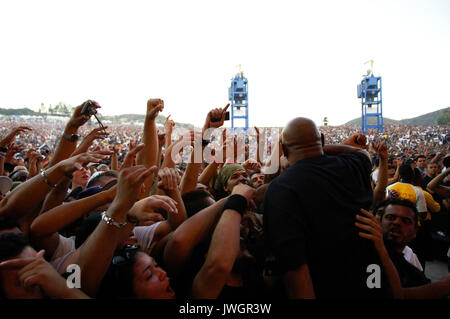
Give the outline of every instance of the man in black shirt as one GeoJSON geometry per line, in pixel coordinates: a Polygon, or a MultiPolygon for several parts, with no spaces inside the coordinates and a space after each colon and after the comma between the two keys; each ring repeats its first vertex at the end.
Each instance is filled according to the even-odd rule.
{"type": "Polygon", "coordinates": [[[450,295],[450,274],[448,274],[439,281],[433,283],[417,268],[404,257],[404,249],[416,236],[418,224],[418,213],[414,204],[407,200],[397,199],[393,199],[386,202],[381,217],[381,224],[385,246],[396,269],[402,285],[404,298],[409,299],[435,299],[444,297],[450,295]]]}
{"type": "Polygon", "coordinates": [[[282,276],[287,296],[291,298],[383,298],[391,296],[391,290],[381,266],[381,262],[373,245],[368,241],[358,236],[358,231],[354,225],[361,208],[368,210],[371,206],[373,194],[370,181],[371,163],[369,155],[363,148],[366,143],[366,137],[362,134],[355,134],[342,145],[324,145],[324,139],[311,120],[304,118],[296,118],[289,123],[282,133],[282,143],[283,151],[289,162],[290,167],[270,184],[264,200],[264,233],[267,252],[269,274],[282,276]],[[379,265],[380,286],[374,287],[368,284],[371,269],[374,265],[379,265]]]}
{"type": "Polygon", "coordinates": [[[427,190],[427,186],[430,181],[438,174],[439,167],[438,164],[434,163],[430,163],[427,165],[427,169],[422,180],[422,182],[421,186],[423,190],[427,190]]]}

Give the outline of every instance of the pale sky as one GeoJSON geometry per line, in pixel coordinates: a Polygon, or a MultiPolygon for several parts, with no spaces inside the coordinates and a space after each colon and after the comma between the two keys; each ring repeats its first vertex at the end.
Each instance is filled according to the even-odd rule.
{"type": "Polygon", "coordinates": [[[157,97],[165,100],[164,115],[172,114],[173,120],[201,126],[208,110],[228,104],[228,87],[240,64],[249,82],[249,102],[250,126],[283,126],[291,119],[298,116],[309,117],[321,126],[323,117],[327,116],[331,125],[339,125],[361,115],[361,106],[355,89],[369,66],[366,61],[374,59],[374,75],[381,75],[383,83],[383,115],[395,119],[409,118],[450,106],[450,1],[425,0],[417,1],[250,1],[246,0],[210,1],[108,1],[17,0],[0,2],[0,108],[28,107],[37,110],[41,103],[56,105],[59,101],[75,106],[87,99],[94,99],[102,105],[101,113],[108,115],[129,113],[144,114],[147,98],[157,97]]]}

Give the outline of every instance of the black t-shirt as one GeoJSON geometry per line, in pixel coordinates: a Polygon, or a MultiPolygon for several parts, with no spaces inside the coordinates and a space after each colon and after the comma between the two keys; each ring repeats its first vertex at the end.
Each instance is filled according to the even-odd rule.
{"type": "Polygon", "coordinates": [[[406,288],[422,286],[430,283],[431,281],[425,276],[423,272],[407,261],[401,253],[398,253],[386,243],[385,244],[386,248],[393,263],[397,270],[403,288],[406,288]]]}
{"type": "Polygon", "coordinates": [[[369,158],[360,151],[337,156],[321,156],[302,160],[293,165],[271,183],[266,193],[264,203],[264,233],[268,259],[270,263],[268,271],[274,275],[280,275],[299,268],[302,264],[308,264],[316,296],[320,298],[382,298],[390,296],[390,288],[385,277],[380,259],[371,241],[358,236],[359,229],[354,225],[361,208],[368,210],[372,202],[373,194],[370,181],[371,164],[369,158]],[[367,271],[370,264],[379,264],[381,271],[381,288],[368,288],[367,279],[373,273],[367,271]]]}
{"type": "Polygon", "coordinates": [[[427,190],[427,187],[428,183],[434,178],[432,178],[427,175],[425,175],[422,180],[422,182],[421,186],[423,190],[427,190]]]}

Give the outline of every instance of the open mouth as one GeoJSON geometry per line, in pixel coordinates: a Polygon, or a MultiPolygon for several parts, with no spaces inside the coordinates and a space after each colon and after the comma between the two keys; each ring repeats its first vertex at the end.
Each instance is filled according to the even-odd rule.
{"type": "Polygon", "coordinates": [[[392,229],[389,231],[389,235],[393,237],[400,237],[401,235],[400,231],[397,229],[392,229]]]}
{"type": "Polygon", "coordinates": [[[169,284],[166,289],[166,293],[171,297],[175,297],[175,293],[169,284]]]}

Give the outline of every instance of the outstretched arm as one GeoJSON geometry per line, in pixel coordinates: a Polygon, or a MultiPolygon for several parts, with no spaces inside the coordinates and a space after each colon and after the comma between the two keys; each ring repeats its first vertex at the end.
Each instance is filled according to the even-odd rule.
{"type": "Polygon", "coordinates": [[[102,206],[112,201],[115,195],[116,187],[114,187],[106,191],[75,201],[62,205],[57,206],[36,218],[31,226],[31,235],[35,244],[41,249],[45,249],[48,257],[52,256],[58,244],[59,240],[58,231],[69,225],[98,207],[102,206]]]}
{"type": "Polygon", "coordinates": [[[222,290],[230,274],[240,250],[240,226],[242,217],[248,204],[256,195],[256,190],[247,185],[239,184],[233,188],[233,194],[228,200],[227,205],[214,231],[208,252],[206,260],[199,272],[196,276],[193,283],[191,294],[193,298],[217,298],[222,290]]]}
{"type": "Polygon", "coordinates": [[[101,151],[93,153],[85,153],[69,158],[46,170],[45,173],[38,175],[20,185],[4,199],[0,203],[0,215],[11,216],[17,219],[21,218],[40,205],[49,191],[57,185],[63,176],[70,176],[74,171],[91,162],[98,163],[107,157],[111,153],[106,151],[101,151]]]}

